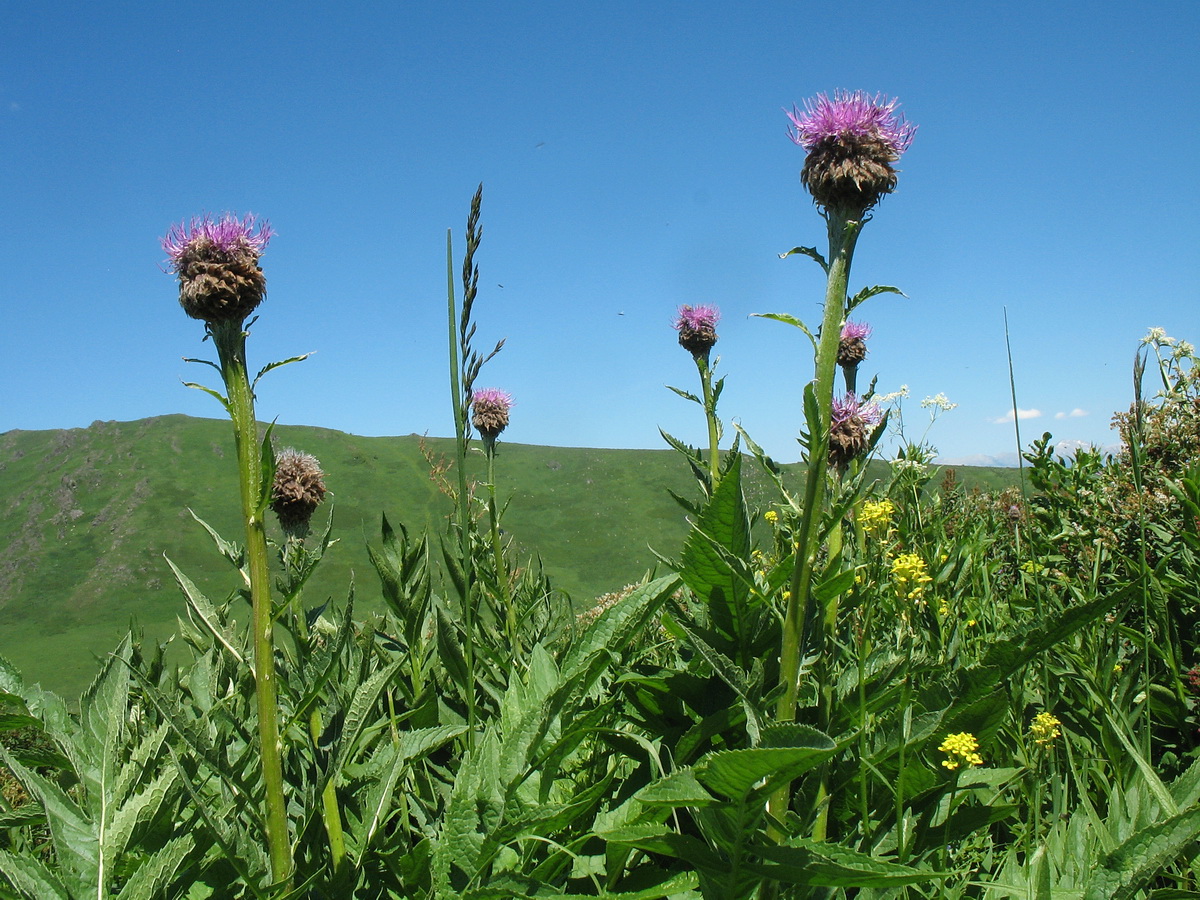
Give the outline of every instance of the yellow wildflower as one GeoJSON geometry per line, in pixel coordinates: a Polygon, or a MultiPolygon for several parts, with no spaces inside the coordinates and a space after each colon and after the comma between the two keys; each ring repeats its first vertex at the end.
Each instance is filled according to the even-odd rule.
{"type": "Polygon", "coordinates": [[[892,579],[899,597],[903,599],[918,601],[924,597],[926,585],[933,580],[928,574],[928,566],[922,558],[914,553],[901,554],[892,561],[891,568],[892,579]]]}
{"type": "Polygon", "coordinates": [[[953,771],[961,765],[975,766],[982,765],[983,760],[978,752],[978,743],[974,735],[966,732],[948,735],[938,749],[947,754],[949,758],[942,762],[943,766],[953,771]]]}
{"type": "Polygon", "coordinates": [[[876,537],[886,536],[891,528],[891,520],[896,508],[891,500],[886,498],[880,501],[867,500],[863,502],[858,512],[857,520],[864,530],[876,537]]]}
{"type": "Polygon", "coordinates": [[[778,519],[778,513],[774,510],[769,510],[764,513],[764,519],[769,523],[773,525],[777,523],[778,519]]]}
{"type": "Polygon", "coordinates": [[[1062,723],[1052,713],[1042,712],[1036,715],[1030,725],[1029,730],[1036,743],[1043,746],[1048,746],[1057,738],[1061,736],[1061,731],[1059,727],[1062,723]]]}

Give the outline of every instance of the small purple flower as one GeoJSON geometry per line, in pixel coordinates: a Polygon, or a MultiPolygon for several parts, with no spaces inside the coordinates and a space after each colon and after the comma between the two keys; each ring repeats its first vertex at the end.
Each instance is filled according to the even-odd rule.
{"type": "Polygon", "coordinates": [[[181,261],[201,243],[225,255],[249,253],[256,257],[261,255],[274,233],[267,221],[257,222],[256,216],[249,214],[241,220],[231,214],[227,213],[215,221],[209,216],[193,217],[190,222],[172,225],[161,241],[163,249],[167,252],[171,268],[178,273],[181,261]]]}
{"type": "Polygon", "coordinates": [[[509,425],[509,413],[513,403],[511,395],[497,388],[484,388],[472,392],[472,424],[485,439],[494,440],[509,425]]]}
{"type": "Polygon", "coordinates": [[[712,347],[719,340],[715,328],[721,316],[717,307],[706,305],[693,306],[684,305],[678,308],[674,327],[679,333],[679,343],[695,357],[706,360],[712,347]]]}
{"type": "Polygon", "coordinates": [[[870,325],[865,323],[847,321],[843,326],[840,335],[841,342],[859,341],[863,341],[871,335],[872,329],[870,325]]]}
{"type": "Polygon", "coordinates": [[[862,91],[849,92],[837,89],[832,100],[824,93],[818,94],[814,99],[805,101],[803,113],[796,105],[787,114],[794,126],[789,131],[791,139],[810,153],[823,141],[834,140],[878,141],[888,146],[897,158],[908,149],[918,127],[906,122],[902,113],[895,112],[899,101],[879,94],[873,97],[862,91]]]}

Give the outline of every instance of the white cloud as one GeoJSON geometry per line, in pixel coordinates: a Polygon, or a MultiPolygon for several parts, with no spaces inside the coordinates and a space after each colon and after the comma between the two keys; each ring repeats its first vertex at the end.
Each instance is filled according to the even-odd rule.
{"type": "MultiPolygon", "coordinates": [[[[1040,418],[1043,414],[1039,409],[1023,409],[1017,408],[1017,417],[1022,420],[1040,418]]],[[[1011,409],[1004,415],[999,417],[995,417],[990,420],[993,424],[1002,424],[1011,423],[1015,420],[1011,409]]]]}
{"type": "Polygon", "coordinates": [[[1077,407],[1068,412],[1059,411],[1055,415],[1055,419],[1061,420],[1062,419],[1083,417],[1089,415],[1088,411],[1082,409],[1077,407]]]}

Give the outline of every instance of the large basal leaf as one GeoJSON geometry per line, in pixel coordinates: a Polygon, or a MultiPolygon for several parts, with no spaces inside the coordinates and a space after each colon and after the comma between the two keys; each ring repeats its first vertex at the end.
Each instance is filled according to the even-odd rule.
{"type": "Polygon", "coordinates": [[[72,900],[71,896],[56,874],[49,869],[45,863],[33,856],[12,854],[0,849],[0,870],[25,896],[39,900],[72,900]]]}
{"type": "Polygon", "coordinates": [[[1194,807],[1173,817],[1139,831],[1108,855],[1101,866],[1093,872],[1087,886],[1084,900],[1129,900],[1137,894],[1168,865],[1194,845],[1200,837],[1200,807],[1194,807]]]}

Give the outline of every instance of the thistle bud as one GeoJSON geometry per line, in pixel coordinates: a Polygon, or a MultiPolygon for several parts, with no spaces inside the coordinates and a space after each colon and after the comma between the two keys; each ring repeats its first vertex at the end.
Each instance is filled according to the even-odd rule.
{"type": "Polygon", "coordinates": [[[512,397],[504,391],[494,388],[484,388],[472,393],[472,424],[485,439],[494,441],[509,424],[509,413],[513,404],[512,397]]]}
{"type": "Polygon", "coordinates": [[[721,315],[716,307],[704,305],[698,306],[683,305],[679,308],[674,326],[679,335],[678,339],[681,346],[692,353],[694,357],[707,360],[711,349],[719,339],[715,327],[721,315]]]}
{"type": "Polygon", "coordinates": [[[867,356],[867,348],[864,340],[871,335],[872,329],[867,323],[847,322],[841,329],[837,360],[838,365],[844,367],[856,367],[867,356]]]}
{"type": "Polygon", "coordinates": [[[892,192],[897,185],[897,174],[893,166],[910,145],[917,128],[896,112],[897,102],[880,95],[872,97],[861,91],[854,92],[836,91],[832,100],[824,93],[806,102],[803,111],[796,107],[787,114],[792,123],[791,139],[808,151],[800,179],[819,206],[851,216],[860,216],[875,205],[884,194],[892,192]]]}
{"type": "Polygon", "coordinates": [[[314,457],[287,447],[276,456],[276,466],[271,495],[271,505],[284,531],[290,535],[303,536],[308,533],[311,517],[327,492],[318,460],[314,457]]]}
{"type": "Polygon", "coordinates": [[[180,287],[180,304],[189,316],[211,323],[244,321],[262,301],[265,294],[265,278],[257,262],[273,233],[268,223],[263,222],[255,228],[255,216],[249,215],[242,220],[227,214],[216,221],[206,215],[171,227],[161,243],[168,256],[168,267],[178,276],[180,287]]]}

